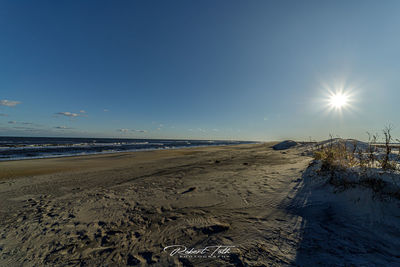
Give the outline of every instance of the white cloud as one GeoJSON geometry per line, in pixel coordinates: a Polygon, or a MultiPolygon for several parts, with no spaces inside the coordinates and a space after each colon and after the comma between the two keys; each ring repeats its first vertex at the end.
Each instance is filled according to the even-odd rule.
{"type": "MultiPolygon", "coordinates": [[[[194,132],[198,132],[205,133],[211,130],[207,130],[202,128],[198,128],[194,129],[190,128],[186,130],[189,130],[187,131],[194,132]]],[[[211,131],[219,131],[218,129],[214,129],[211,131]]]]}
{"type": "Polygon", "coordinates": [[[216,132],[220,131],[217,129],[212,129],[212,131],[216,132]]]}
{"type": "Polygon", "coordinates": [[[102,110],[105,112],[106,112],[110,111],[107,109],[102,110]]]}
{"type": "Polygon", "coordinates": [[[13,107],[21,103],[20,101],[15,101],[9,100],[3,99],[5,100],[0,100],[0,105],[4,106],[13,107]]]}
{"type": "Polygon", "coordinates": [[[57,112],[56,115],[61,115],[69,117],[76,117],[80,116],[80,114],[69,112],[57,112]]]}
{"type": "Polygon", "coordinates": [[[134,132],[143,133],[147,133],[147,130],[138,130],[134,129],[130,130],[130,129],[123,128],[121,129],[116,130],[123,133],[134,132]]]}
{"type": "Polygon", "coordinates": [[[12,128],[15,129],[20,130],[31,131],[40,131],[40,129],[30,127],[16,126],[12,128]]]}
{"type": "Polygon", "coordinates": [[[79,112],[83,114],[87,113],[86,112],[85,110],[80,110],[79,112]]]}
{"type": "Polygon", "coordinates": [[[43,125],[33,123],[31,122],[24,122],[12,121],[8,121],[9,124],[13,124],[28,125],[37,127],[41,127],[43,125]]]}
{"type": "Polygon", "coordinates": [[[23,132],[34,132],[38,133],[42,131],[42,129],[27,127],[19,126],[15,126],[10,128],[8,127],[0,127],[1,132],[2,131],[5,131],[11,133],[16,132],[14,131],[23,132]]]}
{"type": "Polygon", "coordinates": [[[58,129],[63,129],[61,130],[70,129],[74,129],[66,126],[57,126],[53,128],[58,129]]]}

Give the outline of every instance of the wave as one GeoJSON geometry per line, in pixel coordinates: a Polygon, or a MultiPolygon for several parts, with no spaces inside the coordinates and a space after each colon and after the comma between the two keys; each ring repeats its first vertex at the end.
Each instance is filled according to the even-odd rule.
{"type": "Polygon", "coordinates": [[[243,143],[253,143],[255,142],[203,140],[184,140],[140,139],[121,139],[69,138],[44,138],[0,137],[0,161],[8,160],[31,159],[38,158],[61,157],[95,154],[138,151],[164,149],[172,149],[188,147],[210,146],[236,144],[243,143]]]}

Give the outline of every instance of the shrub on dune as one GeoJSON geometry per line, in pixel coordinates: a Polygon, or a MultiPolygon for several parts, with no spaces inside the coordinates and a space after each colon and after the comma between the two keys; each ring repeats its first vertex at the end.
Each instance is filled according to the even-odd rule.
{"type": "Polygon", "coordinates": [[[321,163],[319,172],[329,176],[329,183],[345,188],[359,185],[370,188],[375,192],[382,193],[400,198],[400,172],[399,155],[395,156],[392,152],[394,144],[392,143],[393,139],[391,133],[392,128],[388,126],[383,131],[384,136],[382,145],[377,143],[377,135],[372,135],[368,133],[368,143],[361,142],[356,140],[343,139],[331,137],[329,141],[322,142],[313,153],[314,159],[321,163]]]}

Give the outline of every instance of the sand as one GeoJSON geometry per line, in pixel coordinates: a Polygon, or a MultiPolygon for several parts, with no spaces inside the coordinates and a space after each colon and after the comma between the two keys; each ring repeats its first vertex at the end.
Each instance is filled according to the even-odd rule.
{"type": "MultiPolygon", "coordinates": [[[[320,264],[344,265],[365,258],[365,254],[372,255],[368,260],[373,263],[395,262],[400,259],[392,249],[372,245],[375,235],[368,235],[359,240],[347,240],[346,236],[335,236],[337,220],[330,224],[329,219],[337,210],[324,201],[324,194],[317,198],[310,191],[308,167],[312,159],[304,154],[302,147],[279,151],[272,150],[273,143],[126,153],[63,158],[0,162],[0,266],[128,266],[132,265],[177,266],[282,266],[289,265],[308,266],[320,264]],[[355,252],[331,250],[344,245],[355,246],[355,252]],[[327,242],[327,236],[336,238],[334,243],[327,242]]],[[[352,224],[340,224],[342,232],[362,230],[358,221],[347,220],[352,224]]],[[[346,221],[347,213],[337,213],[339,222],[346,221]]],[[[397,244],[398,235],[392,243],[397,244]]]]}

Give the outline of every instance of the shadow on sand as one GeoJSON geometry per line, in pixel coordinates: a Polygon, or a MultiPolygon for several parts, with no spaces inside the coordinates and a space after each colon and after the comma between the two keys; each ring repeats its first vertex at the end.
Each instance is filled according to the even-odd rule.
{"type": "Polygon", "coordinates": [[[371,198],[371,194],[362,189],[350,189],[346,191],[336,192],[335,188],[326,182],[326,178],[316,175],[315,166],[310,165],[304,173],[297,192],[295,196],[287,206],[287,211],[293,215],[301,217],[300,236],[301,241],[297,248],[296,258],[292,264],[298,266],[400,266],[400,252],[398,248],[400,244],[400,221],[398,217],[391,221],[385,221],[386,215],[378,220],[373,217],[377,214],[368,214],[382,212],[380,206],[386,203],[379,203],[371,198]],[[372,203],[376,205],[364,212],[363,210],[372,203]],[[370,201],[363,202],[362,197],[370,201]]]}

